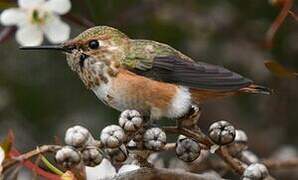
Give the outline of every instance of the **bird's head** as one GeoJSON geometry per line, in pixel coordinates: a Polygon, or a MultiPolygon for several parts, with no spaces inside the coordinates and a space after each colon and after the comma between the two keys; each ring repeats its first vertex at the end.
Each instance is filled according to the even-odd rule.
{"type": "Polygon", "coordinates": [[[101,61],[105,63],[111,63],[108,61],[121,61],[121,59],[125,57],[125,53],[129,47],[129,38],[125,34],[114,28],[106,26],[96,26],[85,31],[80,34],[76,37],[59,45],[46,46],[28,47],[24,47],[20,48],[29,50],[34,49],[46,49],[59,50],[66,53],[67,58],[67,62],[74,71],[79,71],[83,67],[86,60],[90,57],[96,61],[101,61]]]}

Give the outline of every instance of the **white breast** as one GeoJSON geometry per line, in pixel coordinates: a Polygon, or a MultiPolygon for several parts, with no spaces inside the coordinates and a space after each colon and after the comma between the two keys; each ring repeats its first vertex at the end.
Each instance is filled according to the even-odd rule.
{"type": "Polygon", "coordinates": [[[188,88],[183,86],[179,86],[176,94],[173,98],[168,108],[168,110],[165,116],[169,118],[174,118],[181,117],[187,113],[191,105],[191,95],[188,88]]]}
{"type": "Polygon", "coordinates": [[[92,89],[92,90],[95,94],[102,102],[107,103],[108,101],[108,94],[111,88],[111,87],[110,83],[104,84],[103,82],[102,84],[93,88],[92,89]]]}

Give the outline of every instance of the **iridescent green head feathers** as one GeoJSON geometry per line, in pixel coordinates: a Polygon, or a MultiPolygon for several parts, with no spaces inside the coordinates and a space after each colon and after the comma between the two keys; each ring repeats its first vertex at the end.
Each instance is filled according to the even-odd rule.
{"type": "Polygon", "coordinates": [[[93,27],[85,31],[80,34],[75,38],[72,40],[74,41],[89,40],[87,39],[98,38],[102,39],[113,38],[120,38],[120,39],[124,38],[124,39],[128,38],[126,35],[117,29],[107,26],[95,26],[97,27],[93,27]]]}

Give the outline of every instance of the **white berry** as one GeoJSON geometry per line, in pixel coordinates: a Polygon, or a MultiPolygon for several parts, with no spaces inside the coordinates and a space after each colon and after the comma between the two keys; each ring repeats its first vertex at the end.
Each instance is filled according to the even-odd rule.
{"type": "Polygon", "coordinates": [[[68,145],[76,147],[84,147],[89,144],[93,141],[93,138],[90,133],[86,128],[77,125],[77,126],[72,127],[67,130],[65,136],[65,143],[68,145]]]}
{"type": "Polygon", "coordinates": [[[142,125],[143,124],[143,120],[139,112],[135,110],[126,110],[122,112],[119,119],[119,124],[125,131],[134,132],[138,130],[142,125]]]}
{"type": "Polygon", "coordinates": [[[154,127],[156,128],[151,128],[147,130],[146,131],[143,137],[144,139],[145,147],[150,150],[158,151],[162,149],[165,146],[166,142],[166,135],[164,131],[163,132],[160,128],[154,127]]]}
{"type": "Polygon", "coordinates": [[[115,125],[111,125],[106,127],[102,130],[100,138],[102,142],[105,146],[105,147],[110,148],[115,148],[121,146],[121,144],[125,141],[126,137],[124,132],[122,128],[119,126],[115,125]]]}
{"type": "Polygon", "coordinates": [[[184,136],[180,135],[177,141],[176,146],[176,154],[178,158],[186,162],[191,162],[198,158],[200,154],[201,149],[198,143],[195,141],[191,139],[184,136]]]}
{"type": "Polygon", "coordinates": [[[76,165],[80,163],[81,159],[80,155],[73,147],[69,146],[64,146],[64,147],[57,151],[55,157],[56,161],[64,167],[68,169],[75,166],[76,165]]]}

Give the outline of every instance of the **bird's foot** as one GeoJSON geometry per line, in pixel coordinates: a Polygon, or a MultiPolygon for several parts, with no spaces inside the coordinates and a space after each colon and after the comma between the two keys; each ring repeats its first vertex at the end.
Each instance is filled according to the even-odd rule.
{"type": "Polygon", "coordinates": [[[189,128],[194,128],[196,126],[201,114],[201,107],[200,107],[196,105],[191,105],[191,107],[186,115],[184,115],[181,119],[180,117],[177,121],[177,125],[178,127],[189,128]]]}

